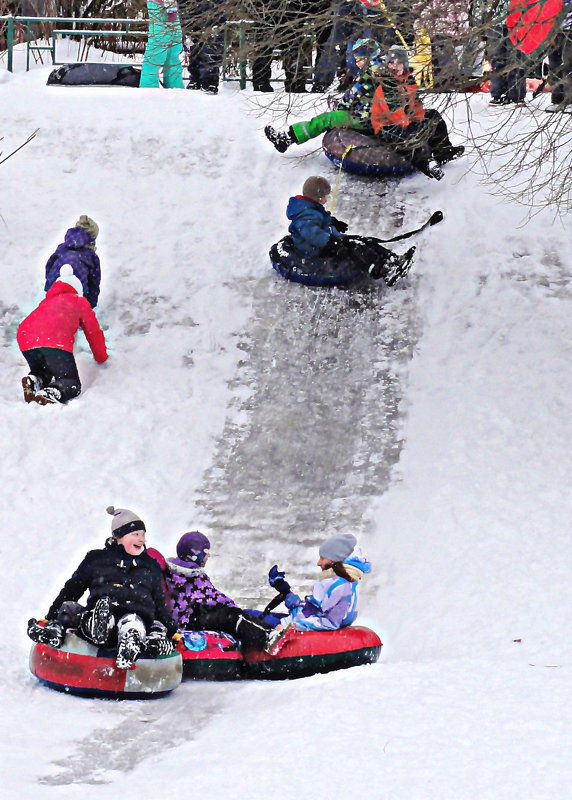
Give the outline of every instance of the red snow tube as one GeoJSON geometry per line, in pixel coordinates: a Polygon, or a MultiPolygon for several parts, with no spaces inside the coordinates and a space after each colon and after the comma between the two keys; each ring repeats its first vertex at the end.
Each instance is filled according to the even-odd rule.
{"type": "Polygon", "coordinates": [[[182,659],[178,652],[156,659],[140,657],[130,670],[117,669],[115,662],[115,652],[99,648],[69,631],[61,648],[55,649],[43,644],[34,644],[30,654],[30,670],[40,681],[54,689],[72,694],[91,697],[107,697],[117,699],[146,699],[163,695],[173,690],[180,684],[182,676],[182,659]]]}
{"type": "Polygon", "coordinates": [[[183,678],[213,680],[264,679],[276,680],[297,678],[377,662],[381,651],[382,643],[376,633],[366,627],[352,626],[333,631],[318,631],[296,632],[290,635],[278,654],[271,656],[261,651],[249,651],[243,656],[233,638],[224,634],[203,631],[186,633],[180,648],[183,659],[183,678]]]}
{"type": "Polygon", "coordinates": [[[552,37],[557,32],[559,20],[563,9],[563,0],[510,0],[509,7],[509,14],[506,21],[510,39],[514,46],[526,54],[532,54],[539,50],[544,49],[552,37]]]}

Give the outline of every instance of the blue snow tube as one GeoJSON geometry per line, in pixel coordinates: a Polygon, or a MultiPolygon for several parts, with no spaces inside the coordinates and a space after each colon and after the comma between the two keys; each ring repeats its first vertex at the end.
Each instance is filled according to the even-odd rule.
{"type": "Polygon", "coordinates": [[[342,287],[347,286],[368,280],[367,276],[355,264],[349,257],[336,258],[332,257],[303,257],[295,250],[291,236],[288,235],[272,246],[269,252],[270,260],[273,267],[280,275],[288,280],[316,287],[342,287]]]}
{"type": "Polygon", "coordinates": [[[372,177],[397,177],[410,174],[416,171],[414,166],[389,145],[382,142],[372,135],[366,135],[350,128],[336,128],[325,134],[322,143],[323,148],[328,159],[337,167],[354,174],[372,177]]]}

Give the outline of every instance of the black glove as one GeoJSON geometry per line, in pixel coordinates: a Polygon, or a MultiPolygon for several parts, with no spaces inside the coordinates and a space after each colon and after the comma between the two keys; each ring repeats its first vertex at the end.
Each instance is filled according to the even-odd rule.
{"type": "Polygon", "coordinates": [[[285,579],[285,571],[278,571],[278,566],[274,565],[270,570],[268,574],[268,579],[269,585],[281,594],[287,595],[291,590],[289,583],[285,579]]]}
{"type": "Polygon", "coordinates": [[[341,248],[342,240],[332,234],[331,234],[329,239],[325,246],[321,248],[319,255],[323,257],[330,257],[339,254],[341,248]]]}
{"type": "Polygon", "coordinates": [[[343,233],[347,231],[349,227],[347,223],[332,216],[331,219],[331,224],[336,228],[338,232],[343,233]]]}

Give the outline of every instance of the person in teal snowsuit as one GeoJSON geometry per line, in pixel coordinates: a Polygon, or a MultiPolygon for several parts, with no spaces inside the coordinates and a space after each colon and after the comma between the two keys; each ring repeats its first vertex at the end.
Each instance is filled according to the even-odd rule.
{"type": "Polygon", "coordinates": [[[182,31],[178,15],[176,0],[148,0],[149,25],[148,40],[143,60],[140,83],[140,88],[159,88],[159,69],[163,69],[163,84],[165,88],[184,88],[182,76],[182,65],[179,58],[182,51],[182,31]]]}

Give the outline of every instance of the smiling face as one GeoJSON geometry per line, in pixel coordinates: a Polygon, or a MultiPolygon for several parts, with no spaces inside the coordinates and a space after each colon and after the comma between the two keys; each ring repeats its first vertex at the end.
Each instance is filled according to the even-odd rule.
{"type": "Polygon", "coordinates": [[[133,531],[126,534],[117,541],[121,544],[129,555],[137,556],[143,552],[145,548],[145,530],[136,530],[138,531],[133,531]]]}
{"type": "Polygon", "coordinates": [[[387,66],[392,75],[399,77],[403,76],[405,71],[405,67],[403,63],[395,58],[391,58],[393,59],[387,61],[387,66]]]}

